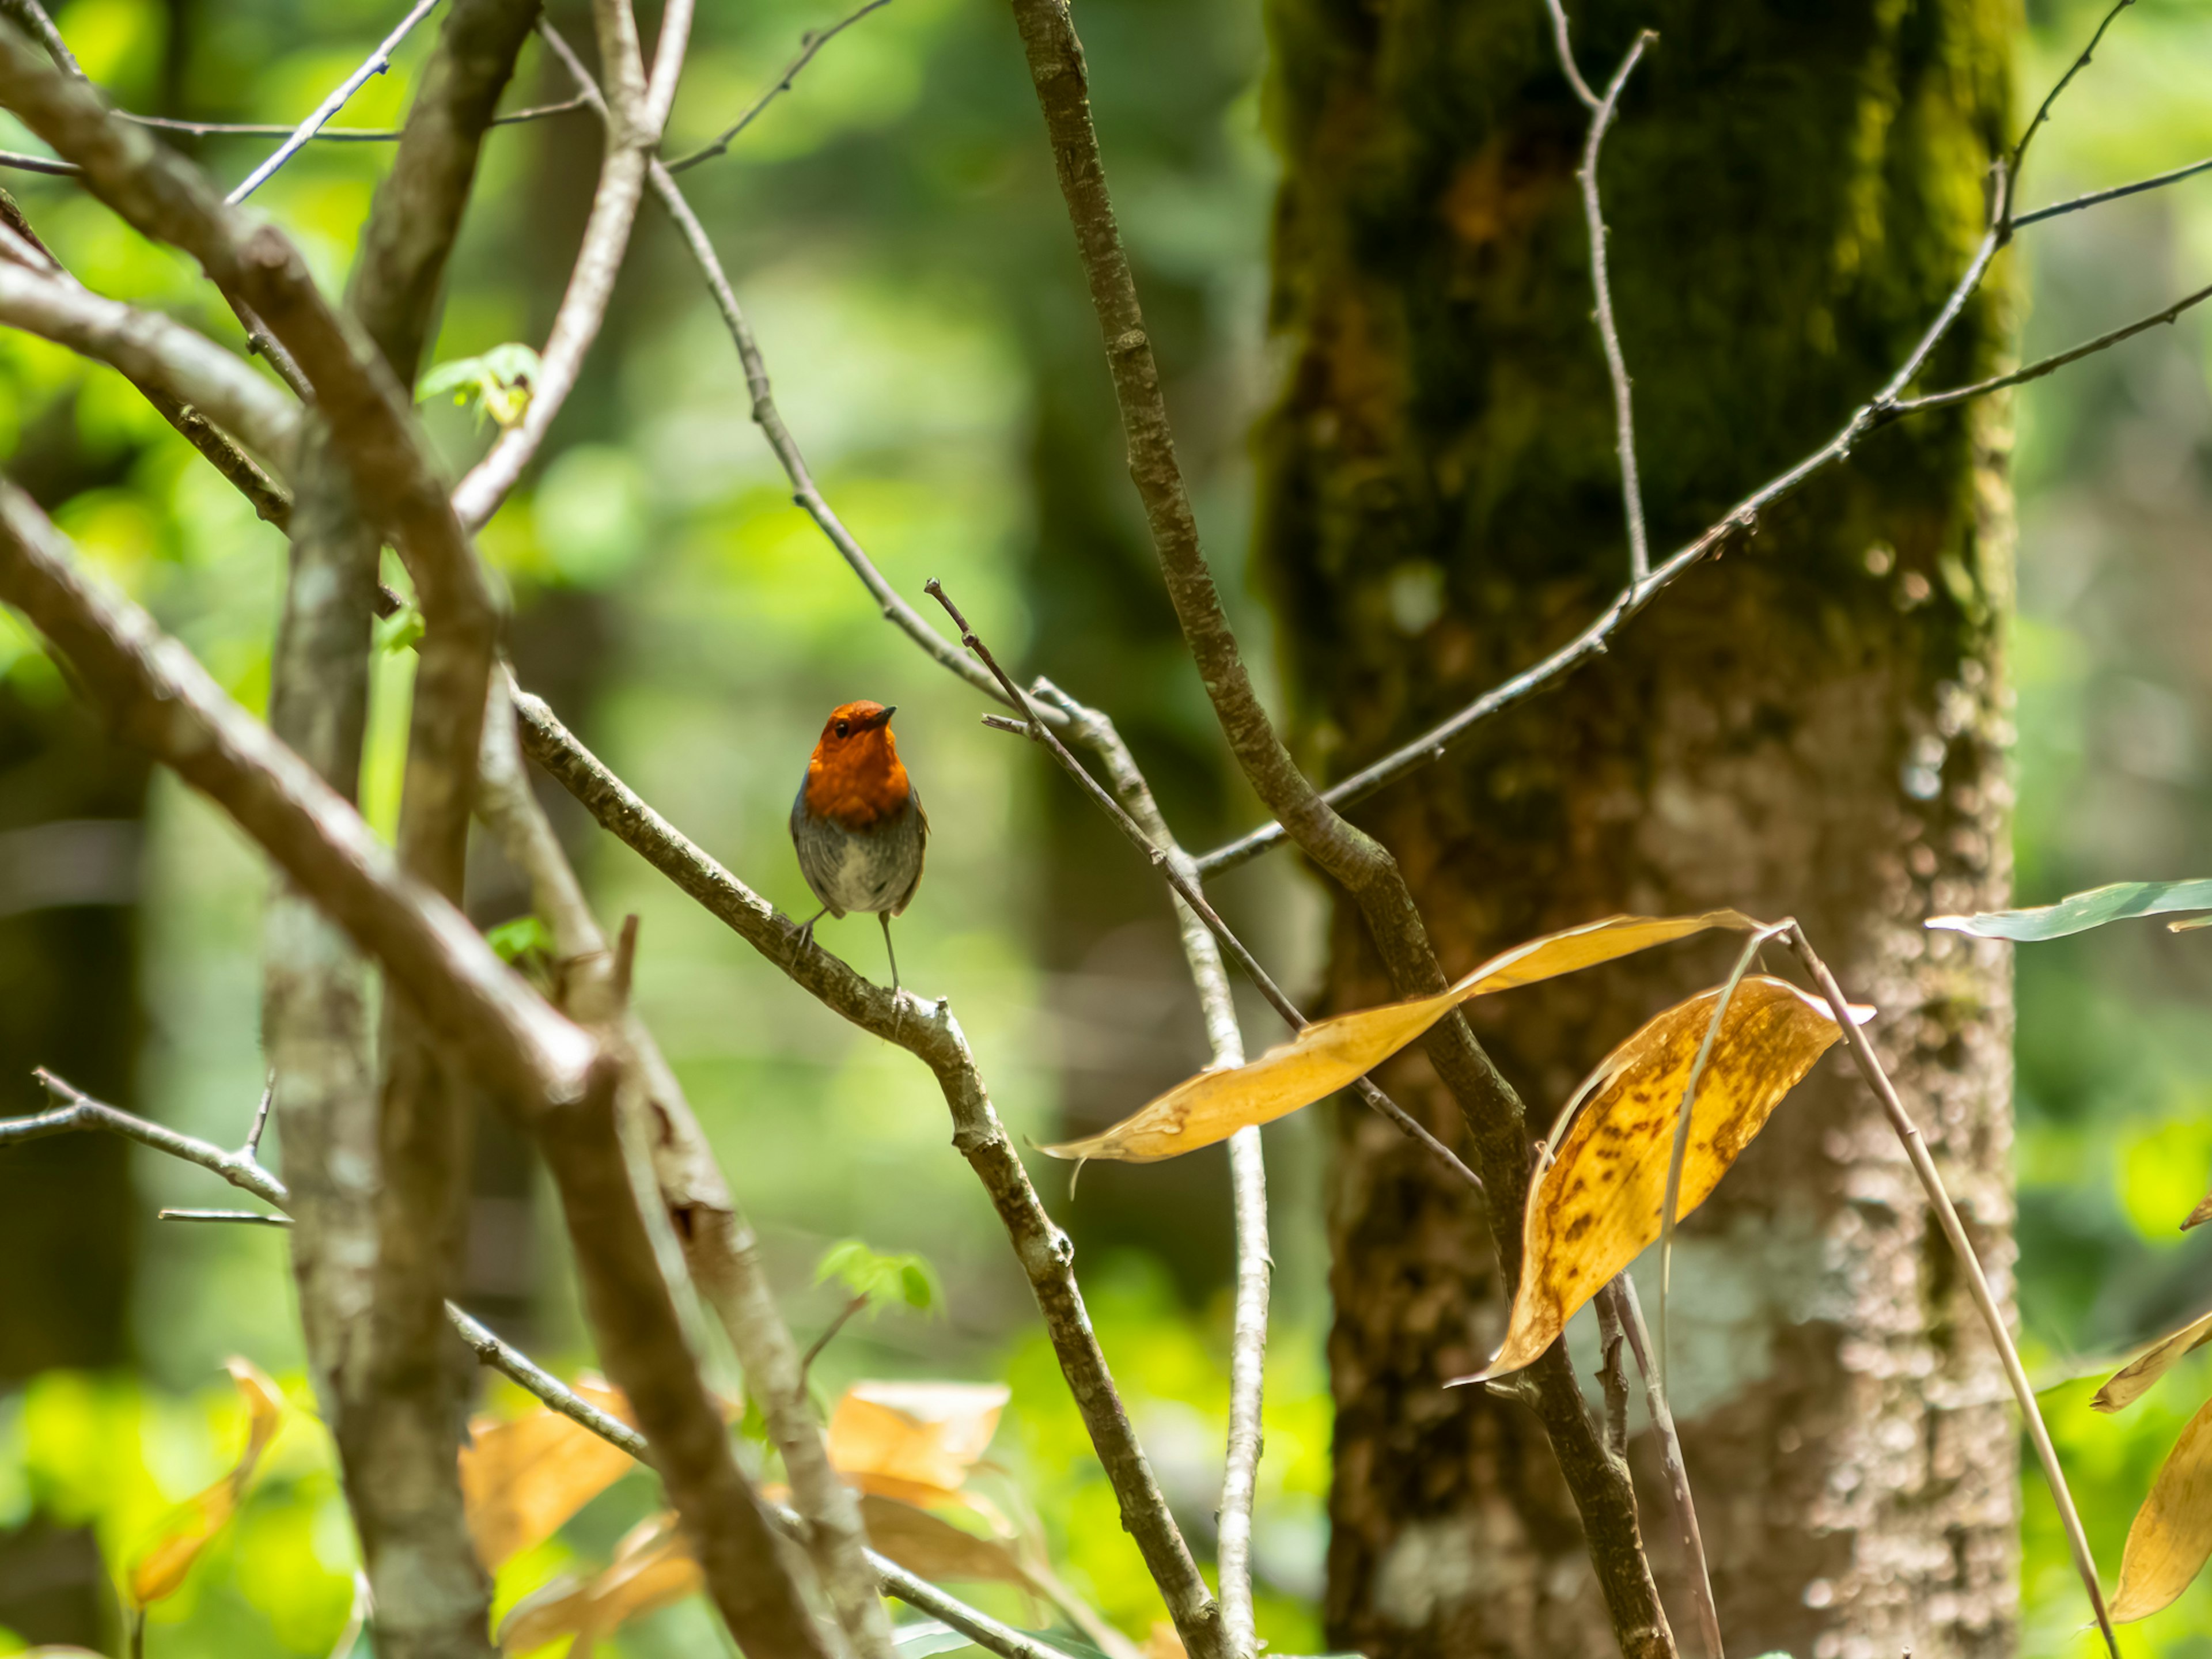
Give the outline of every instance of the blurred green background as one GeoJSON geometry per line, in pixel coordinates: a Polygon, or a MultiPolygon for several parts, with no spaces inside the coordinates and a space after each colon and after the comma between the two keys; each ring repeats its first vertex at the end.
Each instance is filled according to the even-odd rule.
{"type": "MultiPolygon", "coordinates": [[[[1162,895],[1109,832],[1026,745],[983,729],[979,699],[893,635],[808,521],[750,421],[734,352],[680,246],[649,203],[599,348],[542,465],[483,538],[513,593],[523,678],[670,817],[787,909],[806,897],[782,828],[805,753],[835,702],[892,702],[935,828],[929,884],[899,926],[909,984],[951,998],[1015,1134],[1039,1141],[1101,1126],[1204,1056],[1162,895]]],[[[684,175],[757,329],[791,426],[827,495],[909,598],[940,576],[1003,657],[1109,708],[1188,842],[1207,845],[1255,810],[1225,775],[1195,677],[1182,665],[1121,461],[1094,330],[1009,17],[998,6],[898,0],[835,40],[728,155],[684,175]]],[[[641,999],[763,1234],[802,1340],[827,1326],[842,1301],[812,1267],[836,1240],[927,1255],[946,1294],[937,1315],[886,1312],[827,1350],[816,1375],[830,1399],[856,1377],[1003,1378],[1015,1391],[992,1455],[1043,1522],[1065,1577],[1135,1636],[1159,1617],[988,1206],[950,1144],[943,1105],[925,1073],[796,992],[626,851],[556,806],[605,915],[641,915],[641,999]]],[[[161,1204],[226,1204],[214,1178],[114,1143],[54,1141],[0,1159],[0,1638],[77,1639],[111,1648],[117,1565],[234,1455],[240,1425],[220,1362],[242,1352],[304,1393],[283,1235],[155,1223],[161,1204]]],[[[2023,902],[2132,877],[2212,874],[2212,448],[2206,336],[2192,317],[2025,391],[2017,402],[2021,610],[2011,637],[2018,696],[2018,890],[2023,902]]],[[[33,641],[0,612],[0,1114],[41,1104],[27,1069],[46,1065],[179,1128],[234,1143],[260,1088],[258,862],[224,820],[162,775],[108,748],[33,641]]],[[[2212,1379],[2212,1358],[2188,1364],[2118,1419],[2087,1409],[2099,1368],[2212,1302],[2212,1240],[2174,1231],[2212,1170],[2212,975],[2205,938],[2135,924],[2019,955],[2019,1297],[2029,1349],[2107,1577],[2153,1470],[2212,1379]]],[[[1081,19],[1104,143],[1203,524],[1232,572],[1247,539],[1247,433],[1271,393],[1264,312],[1272,165],[1262,100],[1263,20],[1231,0],[1085,0],[1081,19]]],[[[0,455],[107,573],[150,605],[243,702],[264,698],[283,546],[121,380],[20,336],[0,334],[0,455]]],[[[1092,1170],[1072,1201],[1057,1166],[1041,1188],[1073,1235],[1100,1331],[1171,1500],[1202,1547],[1218,1487],[1230,1265],[1224,1162],[1092,1170]]],[[[366,52],[398,9],[370,0],[78,0],[58,20],[88,70],[129,108],[211,119],[296,120],[366,52]]],[[[1314,1652],[1328,1465],[1318,1126],[1300,1117],[1268,1130],[1278,1267],[1256,1560],[1262,1635],[1278,1652],[1314,1652]]],[[[155,1614],[151,1652],[168,1656],[326,1652],[346,1620],[352,1560],[326,1443],[303,1415],[280,1442],[240,1524],[155,1614]]],[[[436,358],[543,338],[596,171],[598,131],[586,118],[501,130],[454,264],[436,358]]],[[[2212,153],[2212,7],[2138,0],[2039,142],[2022,197],[2030,205],[2212,153]]],[[[2033,228],[2026,260],[2024,352],[2037,355],[2156,307],[2212,268],[2212,177],[2033,228]]],[[[586,1358],[542,1183],[514,1142],[488,1127],[480,1149],[465,1300],[562,1370],[586,1358]]],[[[33,223],[83,280],[236,339],[186,264],[122,230],[64,180],[3,173],[33,223]]],[[[803,31],[836,21],[817,0],[704,9],[667,150],[712,137],[780,70],[803,31]]],[[[259,195],[335,291],[387,153],[378,146],[313,146],[259,195]]],[[[1285,860],[1251,866],[1222,884],[1223,907],[1292,987],[1312,982],[1322,908],[1285,860]]],[[[2031,1468],[2023,1651],[2084,1653],[2078,1587],[2031,1468]]],[[[599,1561],[652,1500],[635,1476],[512,1566],[507,1601],[562,1566],[599,1561]]],[[[380,654],[366,805],[387,828],[395,813],[410,655],[380,654]]],[[[2102,7],[2030,8],[2020,84],[2039,95],[2102,7]]],[[[2130,1653],[2212,1656],[2212,1590],[2203,1586],[2123,1638],[2130,1653]]],[[[345,125],[397,120],[430,38],[426,27],[341,118],[345,125]]],[[[640,1656],[696,1652],[708,1634],[696,1607],[634,1626],[617,1645],[640,1656]]],[[[488,854],[471,872],[471,906],[488,926],[524,908],[520,886],[488,854]]],[[[430,407],[428,424],[456,468],[488,441],[465,409],[430,407]]],[[[879,976],[881,940],[864,918],[824,927],[823,942],[879,976]]],[[[226,185],[244,175],[269,141],[186,143],[226,185]]],[[[567,96],[533,43],[508,104],[567,96]]],[[[1264,664],[1267,617],[1231,583],[1251,656],[1264,664]]],[[[573,3],[549,9],[586,46],[589,16],[573,3]]],[[[1,116],[0,149],[37,149],[1,116]]],[[[1248,1020],[1255,1043],[1273,1040],[1265,1011],[1248,1020]]]]}

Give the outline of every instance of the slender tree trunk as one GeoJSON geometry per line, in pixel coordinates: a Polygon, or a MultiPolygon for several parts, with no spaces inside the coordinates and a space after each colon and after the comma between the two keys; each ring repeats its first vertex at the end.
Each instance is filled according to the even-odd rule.
{"type": "MultiPolygon", "coordinates": [[[[1922,930],[1928,915],[1997,902],[2007,886],[1997,630],[2011,580],[2001,410],[1892,428],[1638,620],[1610,656],[1357,813],[1401,858],[1452,969],[1534,933],[1619,911],[1672,912],[1723,904],[1802,919],[1855,996],[1880,1004],[1879,1039],[2001,1285],[2009,1279],[2008,979],[2002,954],[1922,930]]],[[[1264,434],[1261,551],[1282,610],[1299,736],[1320,771],[1346,772],[1564,641],[1623,583],[1628,556],[1575,172],[1587,118],[1559,70],[1538,0],[1276,0],[1274,107],[1288,167],[1278,222],[1276,317],[1293,350],[1289,389],[1264,434]]],[[[1980,234],[1987,165],[2004,139],[2009,7],[1990,0],[1860,0],[1826,6],[1662,0],[1571,9],[1583,74],[1601,85],[1639,26],[1661,38],[1629,92],[1602,170],[1624,343],[1632,371],[1656,560],[1830,433],[1904,359],[1980,234]]],[[[1999,1372],[1898,1150],[1863,1090],[1835,1065],[1820,1068],[1686,1231],[1673,1280],[1673,1387],[1731,1652],[2002,1655],[2015,1637],[2015,1442],[1999,1372]]],[[[1337,1429],[1328,1620],[1331,1643],[1373,1656],[1598,1654],[1612,1647],[1566,1497],[1535,1422],[1520,1407],[1439,1381],[1479,1367],[1502,1334],[1504,1291],[1474,1206],[1385,1124],[1346,1112],[1333,1197],[1337,1429]]],[[[1478,1029],[1540,1119],[1644,1017],[1725,973],[1729,945],[1680,949],[1480,1005],[1478,1029]]],[[[1339,1009],[1389,995],[1354,910],[1340,907],[1328,1001],[1339,1009]]],[[[1936,356],[1930,385],[1983,373],[2002,347],[2002,282],[1936,356]]],[[[1696,1644],[1656,1487],[1643,1504],[1686,1652],[1696,1644]]],[[[1387,1085],[1455,1131],[1425,1061],[1409,1058],[1387,1085]]]]}

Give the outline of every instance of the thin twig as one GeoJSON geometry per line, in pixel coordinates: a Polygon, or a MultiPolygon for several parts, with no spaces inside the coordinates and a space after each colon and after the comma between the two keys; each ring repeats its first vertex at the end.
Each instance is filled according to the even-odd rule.
{"type": "Polygon", "coordinates": [[[131,1139],[175,1158],[200,1165],[263,1200],[283,1208],[289,1199],[283,1184],[252,1158],[142,1119],[94,1099],[50,1072],[40,1068],[33,1073],[37,1081],[64,1104],[31,1117],[0,1121],[0,1147],[93,1127],[131,1139]]]}
{"type": "MultiPolygon", "coordinates": [[[[1294,1031],[1308,1024],[1304,1016],[1205,897],[1194,876],[1186,876],[1127,811],[1097,781],[1039,718],[1024,726],[988,714],[983,722],[995,729],[1016,731],[1043,744],[1094,804],[1098,805],[1132,844],[1159,870],[1179,900],[1191,909],[1294,1031]]],[[[1474,1190],[1483,1191],[1483,1182],[1452,1151],[1384,1094],[1371,1079],[1362,1077],[1352,1085],[1361,1098],[1424,1146],[1474,1190]]],[[[960,629],[963,643],[981,660],[1009,698],[1022,696],[934,578],[924,586],[943,605],[960,629]]]]}
{"type": "Polygon", "coordinates": [[[77,80],[88,78],[54,23],[39,0],[0,0],[0,15],[13,18],[40,41],[58,68],[77,80]]]}
{"type": "Polygon", "coordinates": [[[802,37],[801,51],[784,67],[778,77],[756,97],[735,122],[709,143],[665,165],[671,175],[725,154],[733,141],[781,94],[790,90],[794,80],[829,41],[872,13],[890,3],[890,0],[867,0],[865,3],[824,30],[807,31],[802,37]]]}
{"type": "Polygon", "coordinates": [[[2088,1543],[2057,1456],[2006,1320],[1920,1131],[1902,1103],[1867,1033],[1856,1022],[1831,971],[1814,950],[1801,927],[1792,924],[1785,937],[1827,1003],[1860,1073],[1880,1102],[1929,1199],[2002,1364],[2057,1508],[2074,1560],[2112,1659],[2118,1659],[2118,1648],[2088,1543]]]}
{"type": "Polygon", "coordinates": [[[225,197],[226,204],[234,206],[246,200],[307,143],[335,115],[365,82],[389,69],[391,55],[416,25],[438,3],[438,0],[419,0],[367,58],[301,123],[283,144],[225,197]]]}
{"type": "Polygon", "coordinates": [[[805,1351],[799,1360],[799,1370],[802,1379],[809,1374],[813,1363],[852,1319],[869,1305],[871,1298],[864,1293],[851,1297],[819,1335],[805,1351]]]}
{"type": "Polygon", "coordinates": [[[50,176],[73,177],[80,174],[82,169],[74,163],[9,150],[0,150],[0,167],[50,176]]]}
{"type": "Polygon", "coordinates": [[[290,1229],[294,1224],[293,1218],[245,1210],[166,1207],[157,1211],[156,1218],[161,1220],[204,1223],[250,1224],[290,1229]]]}
{"type": "MultiPolygon", "coordinates": [[[[297,128],[282,124],[212,122],[147,115],[118,110],[118,116],[136,125],[191,137],[274,137],[296,133],[297,128]]],[[[310,143],[392,143],[403,138],[404,128],[356,128],[322,127],[308,135],[310,143]]],[[[586,109],[585,99],[578,96],[550,104],[528,107],[492,118],[487,125],[497,126],[521,125],[586,109]]]]}
{"type": "MultiPolygon", "coordinates": [[[[1633,423],[1632,385],[1614,319],[1608,275],[1607,231],[1602,214],[1598,173],[1601,149],[1627,82],[1648,47],[1658,39],[1655,31],[1641,30],[1620,65],[1592,114],[1577,176],[1583,200],[1591,265],[1595,322],[1603,347],[1614,405],[1617,450],[1629,542],[1631,583],[1642,582],[1650,574],[1650,548],[1639,478],[1633,423]]],[[[1563,60],[1579,85],[1580,78],[1567,55],[1565,16],[1553,0],[1563,60]]]]}
{"type": "Polygon", "coordinates": [[[1913,414],[1954,406],[2007,387],[2024,384],[2157,326],[2174,322],[2180,315],[2212,297],[2212,284],[2187,295],[2162,310],[2016,370],[1965,386],[1892,403],[1881,412],[1880,423],[1913,414]]]}
{"type": "Polygon", "coordinates": [[[2171,185],[2212,169],[2212,157],[2136,181],[2084,194],[2021,215],[2011,222],[2015,231],[2044,221],[2171,185]]]}
{"type": "Polygon", "coordinates": [[[1610,1301],[1645,1388],[1647,1406],[1682,1537],[1685,1571],[1710,1659],[1725,1659],[1721,1628],[1704,1544],[1677,1429],[1665,1392],[1662,1366],[1656,1364],[1633,1279],[1624,1271],[1600,1295],[1601,1316],[1610,1301]]]}
{"type": "Polygon", "coordinates": [[[274,1094],[274,1080],[272,1077],[263,1091],[242,1151],[248,1158],[258,1158],[258,1149],[270,1113],[274,1094]]]}
{"type": "MultiPolygon", "coordinates": [[[[1668,1316],[1672,1257],[1679,1217],[1681,1186],[1698,1088],[1713,1052],[1728,1009],[1739,986],[1765,943],[1795,924],[1785,922],[1757,929],[1748,939],[1731,973],[1721,988],[1696,1054],[1679,1106],[1662,1198],[1660,1240],[1660,1295],[1656,1349],[1656,1376],[1663,1384],[1668,1367],[1668,1316]]],[[[1559,1142],[1556,1133],[1547,1140],[1547,1151],[1559,1142]]]]}
{"type": "MultiPolygon", "coordinates": [[[[645,123],[648,90],[629,0],[594,0],[602,58],[610,73],[614,116],[605,123],[605,155],[581,246],[544,348],[523,419],[506,430],[453,490],[456,514],[471,529],[482,527],[520,481],[580,377],[585,358],[599,331],[629,243],[649,155],[659,134],[645,123]]],[[[568,46],[550,22],[540,20],[541,35],[582,88],[590,78],[568,46]]]]}
{"type": "Polygon", "coordinates": [[[1578,98],[1586,106],[1596,110],[1601,100],[1583,76],[1577,64],[1570,40],[1569,20],[1561,0],[1546,0],[1553,31],[1557,58],[1564,74],[1578,98]]]}
{"type": "Polygon", "coordinates": [[[2088,42],[2043,100],[2009,157],[2009,173],[2017,179],[2028,146],[2049,116],[2055,103],[2077,74],[2091,62],[2094,50],[2119,13],[2132,4],[2134,0],[2117,0],[2103,17],[2088,42]]]}

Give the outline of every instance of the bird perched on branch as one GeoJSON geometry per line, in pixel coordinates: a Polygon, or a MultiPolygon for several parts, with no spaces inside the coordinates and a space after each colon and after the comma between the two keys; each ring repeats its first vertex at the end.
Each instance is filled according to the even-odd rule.
{"type": "Polygon", "coordinates": [[[831,712],[810,761],[793,808],[790,826],[800,869],[823,908],[803,926],[802,939],[811,945],[813,927],[824,913],[842,920],[848,912],[876,913],[882,924],[895,993],[900,985],[889,921],[905,909],[920,885],[929,823],[902,763],[889,724],[896,708],[864,701],[843,704],[831,712]]]}

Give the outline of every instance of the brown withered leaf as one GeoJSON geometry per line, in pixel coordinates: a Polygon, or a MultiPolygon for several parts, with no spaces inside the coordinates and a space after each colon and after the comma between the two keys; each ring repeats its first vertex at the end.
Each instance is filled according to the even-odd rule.
{"type": "Polygon", "coordinates": [[[704,1589],[703,1574],[678,1529],[673,1514],[664,1513],[643,1522],[621,1541],[609,1566],[580,1586],[561,1581],[517,1604],[500,1626],[499,1643],[504,1652],[523,1653],[567,1637],[574,1637],[568,1659],[586,1659],[596,1642],[612,1634],[622,1624],[699,1593],[704,1589]]]}
{"type": "Polygon", "coordinates": [[[914,1504],[896,1498],[865,1492],[860,1503],[870,1545],[914,1574],[927,1579],[1002,1582],[1034,1589],[1030,1578],[1010,1547],[1000,1540],[967,1532],[914,1504]]]}
{"type": "Polygon", "coordinates": [[[2167,1335],[2114,1375],[2098,1392],[2092,1402],[2094,1409],[2108,1413],[2120,1412],[2140,1397],[2187,1353],[2212,1340],[2212,1313],[2209,1313],[2167,1335]]]}
{"type": "MultiPolygon", "coordinates": [[[[1721,991],[1716,988],[1657,1015],[1609,1054],[1582,1091],[1589,1097],[1531,1194],[1524,1224],[1524,1261],[1504,1344],[1486,1370],[1454,1382],[1469,1382],[1519,1370],[1540,1356],[1583,1304],[1659,1237],[1667,1174],[1686,1087],[1721,991]]],[[[1784,1097],[1841,1033],[1826,1005],[1778,978],[1750,975],[1735,990],[1699,1085],[1682,1174],[1680,1212],[1686,1216],[1704,1200],[1784,1097]]]]}
{"type": "MultiPolygon", "coordinates": [[[[483,1567],[495,1571],[513,1556],[542,1541],[633,1466],[629,1455],[566,1416],[541,1407],[511,1419],[479,1419],[471,1424],[471,1440],[459,1452],[459,1477],[469,1528],[483,1567]]],[[[574,1388],[588,1402],[626,1423],[632,1421],[625,1396],[599,1378],[579,1377],[574,1388]]]]}
{"type": "Polygon", "coordinates": [[[2180,1231],[2190,1231],[2212,1219],[2212,1192],[2208,1194],[2180,1224],[2180,1231]]]}
{"type": "Polygon", "coordinates": [[[245,1358],[234,1357],[225,1365],[248,1411],[247,1443],[230,1473],[181,1505],[164,1523],[157,1540],[136,1559],[125,1576],[126,1595],[133,1607],[143,1607],[174,1594],[199,1554],[235,1515],[260,1459],[282,1425],[286,1407],[282,1394],[271,1379],[245,1358]]]}
{"type": "Polygon", "coordinates": [[[1272,1121],[1343,1088],[1415,1040],[1455,1006],[1474,998],[1573,972],[1716,927],[1749,931],[1760,925],[1732,909],[1662,919],[1619,915],[1541,937],[1492,957],[1440,994],[1349,1013],[1307,1025],[1293,1039],[1241,1067],[1200,1073],[1097,1136],[1038,1149],[1058,1158],[1156,1162],[1224,1140],[1241,1127],[1272,1121]]]}
{"type": "Polygon", "coordinates": [[[828,1431],[827,1452],[833,1468],[861,1491],[924,1504],[960,1499],[965,1479],[988,1448],[1011,1392],[1005,1385],[939,1382],[868,1382],[854,1384],[835,1407],[828,1431]]]}
{"type": "Polygon", "coordinates": [[[2212,1402],[2206,1403],[2186,1425],[2153,1483],[2152,1490],[2132,1522],[2124,1553],[2119,1583],[2109,1610],[2114,1623],[2133,1622],[2161,1610],[2179,1598],[2212,1553],[2212,1402]]]}

